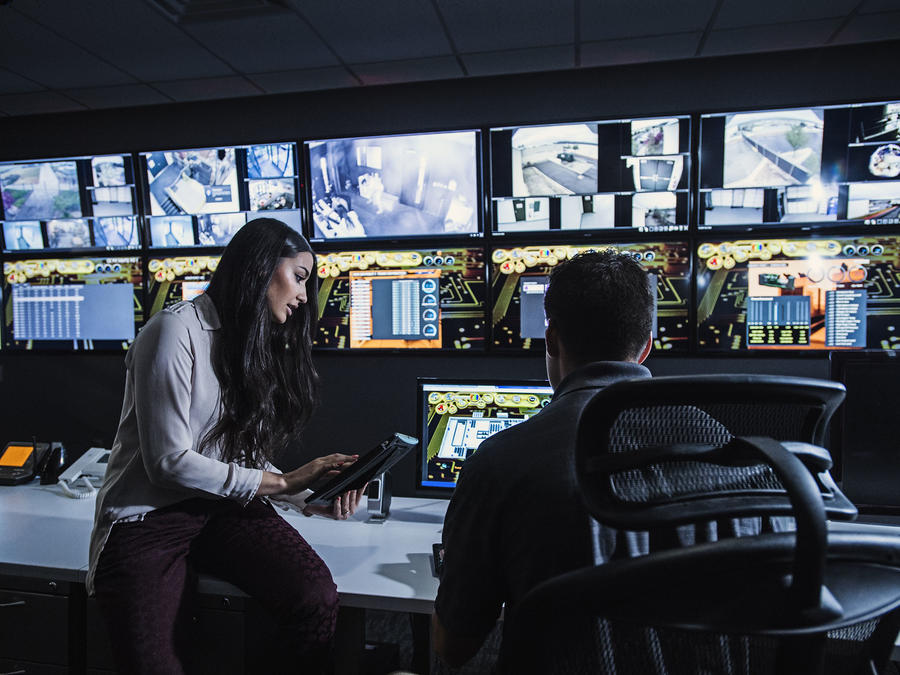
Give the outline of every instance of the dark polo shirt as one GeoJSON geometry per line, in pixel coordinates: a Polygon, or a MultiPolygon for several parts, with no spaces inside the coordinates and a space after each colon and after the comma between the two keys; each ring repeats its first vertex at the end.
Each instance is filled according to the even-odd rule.
{"type": "Polygon", "coordinates": [[[445,551],[444,568],[435,606],[443,626],[454,635],[483,638],[493,627],[505,602],[507,620],[515,611],[517,602],[540,581],[594,562],[590,520],[578,498],[573,466],[576,421],[585,405],[599,389],[625,379],[650,377],[650,371],[638,364],[622,362],[594,362],[571,373],[558,385],[552,401],[539,414],[484,441],[475,453],[466,460],[444,521],[443,540],[445,551]]]}

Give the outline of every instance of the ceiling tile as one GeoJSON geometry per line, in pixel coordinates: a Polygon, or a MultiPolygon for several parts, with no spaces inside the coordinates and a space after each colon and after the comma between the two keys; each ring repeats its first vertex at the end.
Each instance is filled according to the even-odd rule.
{"type": "Polygon", "coordinates": [[[418,0],[332,0],[325,2],[319,0],[292,0],[294,4],[345,62],[350,63],[380,62],[451,54],[450,46],[439,20],[430,2],[418,0]]]}
{"type": "Polygon", "coordinates": [[[133,78],[115,67],[92,55],[80,47],[59,38],[55,34],[14,10],[15,5],[0,6],[0,43],[3,49],[3,65],[7,69],[50,88],[111,85],[133,82],[133,78]]]}
{"type": "Polygon", "coordinates": [[[855,16],[839,33],[832,44],[841,44],[896,39],[900,32],[900,11],[862,15],[855,16]]]}
{"type": "Polygon", "coordinates": [[[219,99],[257,95],[264,93],[243,77],[237,76],[232,77],[212,78],[158,82],[151,84],[178,102],[201,100],[219,99]]]}
{"type": "Polygon", "coordinates": [[[639,2],[601,2],[601,0],[582,0],[580,32],[582,41],[616,40],[623,38],[703,31],[708,23],[717,0],[685,0],[677,2],[670,0],[643,0],[639,2]]]}
{"type": "Polygon", "coordinates": [[[718,56],[722,55],[795,49],[823,46],[840,24],[840,19],[823,20],[711,31],[702,52],[701,56],[718,56]]]}
{"type": "Polygon", "coordinates": [[[659,61],[681,59],[694,57],[702,34],[698,32],[643,38],[583,43],[581,50],[581,66],[607,66],[639,63],[651,61],[659,61]]]}
{"type": "Polygon", "coordinates": [[[283,71],[277,72],[248,74],[247,77],[253,81],[268,93],[284,93],[356,86],[360,83],[343,67],[283,71]]]}
{"type": "Polygon", "coordinates": [[[9,94],[43,90],[42,86],[5,69],[0,68],[0,94],[9,94]]]}
{"type": "Polygon", "coordinates": [[[470,75],[478,76],[551,70],[560,70],[574,67],[574,45],[569,45],[551,47],[466,54],[460,55],[470,75]]]}
{"type": "Polygon", "coordinates": [[[459,52],[491,52],[503,50],[566,44],[574,41],[574,2],[557,2],[549,12],[546,0],[519,0],[515,2],[486,2],[482,0],[435,0],[446,21],[452,40],[459,52]]]}
{"type": "MultiPolygon", "coordinates": [[[[138,79],[145,81],[208,77],[234,74],[232,69],[143,0],[92,0],[88,2],[75,2],[64,0],[30,0],[14,5],[42,24],[64,35],[138,79]]],[[[78,86],[77,82],[67,82],[60,86],[78,86]]],[[[50,45],[59,41],[54,37],[50,45]]]]}
{"type": "Polygon", "coordinates": [[[12,116],[64,112],[83,110],[84,106],[56,92],[44,91],[45,92],[26,93],[0,96],[0,111],[12,116]]]}
{"type": "Polygon", "coordinates": [[[453,78],[463,76],[462,70],[454,57],[437,57],[427,59],[407,60],[353,65],[353,69],[366,85],[372,85],[453,78]]]}
{"type": "Polygon", "coordinates": [[[173,99],[147,85],[139,84],[97,88],[65,90],[63,93],[92,109],[127,107],[171,102],[173,99]]]}
{"type": "Polygon", "coordinates": [[[829,18],[844,17],[859,4],[859,0],[815,0],[815,2],[788,2],[781,0],[725,0],[716,19],[714,30],[722,29],[829,18]]]}
{"type": "Polygon", "coordinates": [[[896,11],[898,6],[897,0],[866,0],[862,6],[859,13],[863,14],[877,12],[881,12],[896,11]]]}
{"type": "Polygon", "coordinates": [[[335,56],[298,15],[288,10],[263,16],[211,22],[198,22],[185,26],[186,30],[210,50],[241,72],[256,72],[279,71],[337,65],[339,61],[335,56]]]}

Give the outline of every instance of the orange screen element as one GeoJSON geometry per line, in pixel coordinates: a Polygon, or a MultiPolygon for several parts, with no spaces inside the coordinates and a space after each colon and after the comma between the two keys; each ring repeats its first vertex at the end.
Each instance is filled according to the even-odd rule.
{"type": "Polygon", "coordinates": [[[28,446],[10,445],[6,449],[2,456],[0,456],[0,466],[6,466],[19,467],[23,466],[33,451],[33,447],[29,445],[28,446]]]}

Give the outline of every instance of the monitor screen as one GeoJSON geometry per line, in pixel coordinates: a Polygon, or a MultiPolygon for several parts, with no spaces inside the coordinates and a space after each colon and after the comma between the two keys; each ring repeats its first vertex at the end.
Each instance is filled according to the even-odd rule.
{"type": "Polygon", "coordinates": [[[271,143],[265,144],[171,151],[143,152],[140,156],[143,170],[147,178],[145,190],[145,213],[150,246],[154,248],[224,247],[238,229],[253,218],[274,216],[300,232],[300,215],[297,197],[298,176],[295,143],[271,143]]]}
{"type": "Polygon", "coordinates": [[[185,300],[191,300],[205,291],[214,272],[217,268],[220,256],[195,255],[197,256],[150,257],[147,262],[148,277],[147,282],[147,298],[148,318],[165,308],[185,300]]]}
{"type": "Polygon", "coordinates": [[[553,391],[548,383],[540,381],[478,380],[442,380],[419,378],[418,383],[418,436],[420,444],[417,466],[417,490],[450,493],[455,486],[461,469],[466,459],[475,452],[483,441],[494,434],[517,424],[540,412],[551,400],[553,391]]]}
{"type": "Polygon", "coordinates": [[[422,237],[449,235],[479,236],[479,133],[475,131],[450,132],[310,141],[306,143],[309,161],[310,207],[312,217],[311,240],[422,237]]]}
{"type": "Polygon", "coordinates": [[[854,105],[703,115],[701,121],[699,227],[704,230],[721,229],[749,230],[762,227],[818,228],[841,225],[900,225],[900,101],[854,105]]]}
{"type": "Polygon", "coordinates": [[[832,238],[701,240],[697,249],[698,345],[701,350],[728,351],[747,349],[796,350],[861,349],[865,348],[898,349],[900,337],[895,329],[895,318],[900,310],[898,236],[843,236],[832,238]]]}
{"type": "Polygon", "coordinates": [[[900,475],[900,450],[894,423],[895,406],[893,397],[884,393],[894,391],[900,378],[900,360],[894,351],[864,351],[860,352],[831,352],[830,359],[831,379],[842,383],[846,388],[846,398],[831,420],[830,450],[835,464],[835,475],[840,480],[843,493],[864,512],[879,512],[900,513],[900,492],[896,489],[900,475]]]}
{"type": "Polygon", "coordinates": [[[494,248],[491,253],[491,348],[501,350],[543,350],[546,324],[543,301],[550,273],[557,264],[585,250],[608,248],[629,252],[648,270],[657,284],[656,311],[653,327],[654,353],[683,352],[688,349],[690,334],[688,313],[689,309],[691,257],[689,243],[682,241],[670,242],[608,243],[572,246],[567,244],[523,245],[510,248],[494,248]]]}
{"type": "Polygon", "coordinates": [[[3,342],[5,348],[20,349],[76,350],[120,350],[128,348],[144,318],[141,261],[137,258],[55,258],[4,261],[3,307],[5,316],[3,342]]]}
{"type": "Polygon", "coordinates": [[[615,120],[589,123],[497,128],[491,130],[493,231],[497,236],[517,232],[568,231],[628,228],[641,232],[666,232],[687,230],[689,214],[689,194],[690,118],[679,117],[615,120]]]}
{"type": "Polygon", "coordinates": [[[483,349],[485,337],[485,268],[482,248],[420,249],[411,250],[356,250],[317,254],[319,320],[314,345],[319,348],[336,349],[440,349],[450,350],[483,349]]]}
{"type": "Polygon", "coordinates": [[[105,155],[40,161],[0,163],[0,192],[3,198],[0,213],[3,236],[3,251],[10,253],[29,250],[74,251],[88,249],[135,249],[141,246],[134,196],[134,175],[131,155],[105,155]]]}

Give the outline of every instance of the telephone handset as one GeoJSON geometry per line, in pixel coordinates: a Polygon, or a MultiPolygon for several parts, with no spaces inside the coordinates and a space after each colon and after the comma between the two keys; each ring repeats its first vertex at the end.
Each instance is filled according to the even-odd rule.
{"type": "Polygon", "coordinates": [[[103,482],[111,450],[93,447],[88,450],[59,475],[58,484],[65,495],[77,499],[84,499],[96,495],[96,488],[103,482]]]}

